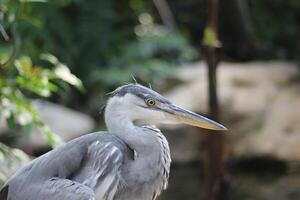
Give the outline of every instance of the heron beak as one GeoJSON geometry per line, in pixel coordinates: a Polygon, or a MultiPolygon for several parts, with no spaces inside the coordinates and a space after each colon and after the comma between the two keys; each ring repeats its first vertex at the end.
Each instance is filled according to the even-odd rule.
{"type": "Polygon", "coordinates": [[[202,128],[213,130],[223,131],[228,130],[227,128],[219,123],[216,122],[205,117],[190,111],[184,109],[177,106],[173,104],[171,104],[166,107],[166,108],[162,109],[169,114],[168,115],[171,117],[171,120],[178,123],[182,123],[202,128]]]}

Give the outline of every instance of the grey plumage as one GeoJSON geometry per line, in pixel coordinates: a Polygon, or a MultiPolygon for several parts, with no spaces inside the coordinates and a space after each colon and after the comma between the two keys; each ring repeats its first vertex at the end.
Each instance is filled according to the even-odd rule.
{"type": "MultiPolygon", "coordinates": [[[[167,186],[169,176],[171,159],[167,140],[160,131],[151,125],[141,125],[142,122],[171,121],[178,120],[193,125],[203,126],[207,119],[203,117],[187,111],[181,110],[159,94],[147,88],[134,83],[120,87],[112,92],[105,109],[105,121],[109,132],[97,132],[86,135],[73,140],[61,147],[51,151],[29,163],[8,180],[0,192],[0,200],[26,200],[43,199],[54,200],[58,199],[71,200],[155,200],[167,186]],[[178,114],[179,118],[174,119],[178,114]]],[[[205,128],[224,129],[223,125],[210,121],[206,121],[211,126],[205,128]]]]}

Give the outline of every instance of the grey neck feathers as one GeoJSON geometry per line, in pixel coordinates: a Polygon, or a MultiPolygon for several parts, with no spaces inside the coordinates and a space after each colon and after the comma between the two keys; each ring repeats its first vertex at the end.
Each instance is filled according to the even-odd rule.
{"type": "Polygon", "coordinates": [[[112,102],[108,102],[105,111],[105,121],[107,128],[109,132],[116,135],[129,145],[132,149],[137,150],[138,152],[143,150],[144,148],[144,144],[147,143],[147,137],[144,137],[143,132],[141,132],[140,127],[136,126],[127,114],[127,113],[123,111],[120,107],[112,102]]]}

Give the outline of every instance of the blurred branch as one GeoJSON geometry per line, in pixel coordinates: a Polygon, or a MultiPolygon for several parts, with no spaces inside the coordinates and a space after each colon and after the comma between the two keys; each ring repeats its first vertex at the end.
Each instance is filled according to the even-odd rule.
{"type": "Polygon", "coordinates": [[[236,0],[237,2],[238,7],[241,17],[243,23],[245,27],[247,32],[249,33],[253,33],[254,27],[253,29],[253,24],[251,19],[249,10],[248,1],[246,0],[236,0]]]}
{"type": "Polygon", "coordinates": [[[5,41],[9,41],[9,37],[4,28],[1,23],[0,25],[0,31],[2,35],[5,40],[5,41]]]}
{"type": "MultiPolygon", "coordinates": [[[[0,32],[3,37],[5,41],[9,42],[10,40],[12,43],[12,49],[7,59],[3,62],[0,61],[0,72],[2,69],[2,67],[11,61],[15,55],[16,51],[16,47],[15,42],[12,35],[10,38],[6,31],[4,27],[3,27],[1,23],[0,24],[0,32]]],[[[1,11],[0,13],[2,13],[1,11]]]]}
{"type": "MultiPolygon", "coordinates": [[[[225,148],[224,135],[220,134],[215,134],[214,131],[209,131],[210,133],[206,138],[207,151],[205,157],[204,166],[205,182],[204,186],[205,190],[204,199],[207,200],[225,200],[229,199],[230,179],[227,174],[225,160],[225,148]]],[[[217,68],[220,61],[220,55],[221,43],[219,42],[217,29],[218,25],[218,0],[210,0],[210,15],[207,22],[207,25],[204,31],[204,36],[202,44],[202,51],[205,57],[208,69],[208,74],[209,107],[209,114],[211,118],[217,121],[220,121],[220,112],[217,89],[217,68]]]]}
{"type": "Polygon", "coordinates": [[[177,27],[176,23],[174,19],[174,17],[166,0],[153,0],[153,2],[158,11],[159,15],[160,15],[163,22],[163,23],[171,33],[176,33],[177,31],[177,27]]]}
{"type": "Polygon", "coordinates": [[[10,53],[8,58],[3,62],[0,62],[0,71],[2,70],[1,68],[7,64],[11,61],[12,61],[15,56],[16,52],[16,45],[14,39],[12,42],[12,49],[10,53]]]}

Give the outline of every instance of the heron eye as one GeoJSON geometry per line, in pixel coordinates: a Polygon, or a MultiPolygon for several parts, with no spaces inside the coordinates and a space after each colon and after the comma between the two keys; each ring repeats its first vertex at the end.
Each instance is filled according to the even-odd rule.
{"type": "Polygon", "coordinates": [[[154,106],[156,103],[157,102],[153,99],[150,99],[146,100],[147,105],[150,106],[154,106]]]}

